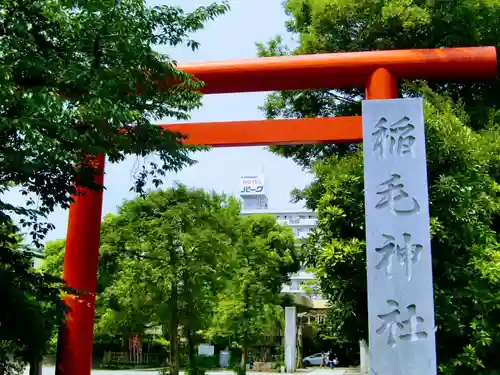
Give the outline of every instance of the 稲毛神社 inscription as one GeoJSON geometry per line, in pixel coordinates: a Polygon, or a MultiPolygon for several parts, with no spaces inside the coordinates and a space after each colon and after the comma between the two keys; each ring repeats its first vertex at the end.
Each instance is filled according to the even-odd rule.
{"type": "Polygon", "coordinates": [[[368,298],[370,368],[371,375],[436,375],[436,365],[433,293],[425,141],[422,99],[371,100],[363,101],[363,135],[364,161],[368,298]]]}

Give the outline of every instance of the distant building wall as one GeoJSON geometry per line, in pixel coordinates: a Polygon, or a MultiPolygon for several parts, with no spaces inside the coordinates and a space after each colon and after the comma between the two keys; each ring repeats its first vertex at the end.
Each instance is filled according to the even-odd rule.
{"type": "MultiPolygon", "coordinates": [[[[245,175],[240,178],[240,197],[243,202],[241,216],[247,216],[257,214],[266,214],[275,216],[279,224],[290,227],[298,241],[307,237],[310,232],[316,227],[317,221],[317,214],[313,211],[303,209],[271,210],[268,209],[268,198],[266,194],[265,178],[264,175],[245,175]]],[[[315,274],[302,270],[292,275],[289,283],[283,286],[282,293],[295,293],[305,295],[307,294],[304,288],[305,284],[315,279],[315,274]]],[[[318,295],[314,295],[310,298],[321,299],[322,297],[318,295]]]]}

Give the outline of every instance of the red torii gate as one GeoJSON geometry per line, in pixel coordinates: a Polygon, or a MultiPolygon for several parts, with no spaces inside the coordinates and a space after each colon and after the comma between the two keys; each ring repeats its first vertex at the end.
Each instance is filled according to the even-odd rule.
{"type": "MultiPolygon", "coordinates": [[[[203,93],[208,94],[311,89],[366,88],[366,99],[390,99],[398,97],[397,79],[423,79],[436,78],[459,79],[488,78],[496,75],[497,59],[495,47],[459,48],[415,50],[397,50],[259,58],[216,62],[183,64],[178,68],[205,82],[203,93]]],[[[65,298],[71,310],[67,326],[61,330],[56,373],[62,375],[89,375],[91,371],[96,282],[100,239],[100,229],[103,192],[85,191],[85,195],[76,195],[70,207],[64,265],[64,277],[70,287],[85,292],[82,296],[65,298]]],[[[361,116],[346,117],[202,123],[159,125],[165,129],[183,133],[189,136],[185,143],[221,147],[263,145],[322,144],[331,143],[356,143],[362,141],[362,127],[361,116]]],[[[104,155],[96,158],[98,170],[104,172],[104,155]]],[[[96,175],[96,183],[103,184],[103,173],[96,175]]]]}

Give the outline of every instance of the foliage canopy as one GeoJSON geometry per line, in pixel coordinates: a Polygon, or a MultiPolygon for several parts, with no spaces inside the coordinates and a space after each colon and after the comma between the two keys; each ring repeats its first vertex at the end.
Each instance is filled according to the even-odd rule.
{"type": "MultiPolygon", "coordinates": [[[[168,117],[187,119],[191,110],[200,106],[200,82],[176,69],[176,63],[168,55],[157,52],[155,46],[174,47],[184,45],[196,50],[198,43],[190,37],[193,32],[203,29],[205,23],[227,12],[227,3],[213,4],[186,14],[181,8],[167,5],[151,7],[141,0],[109,1],[49,0],[3,1],[0,6],[0,219],[2,229],[11,226],[11,218],[20,218],[21,227],[28,228],[35,244],[39,245],[53,224],[42,222],[58,206],[67,207],[75,190],[73,184],[77,176],[79,184],[94,189],[103,189],[94,184],[93,171],[87,157],[105,153],[111,163],[119,162],[129,155],[136,155],[143,158],[154,155],[155,159],[145,160],[139,168],[132,188],[141,194],[149,178],[157,186],[168,171],[175,171],[194,162],[189,155],[190,150],[181,144],[182,135],[165,132],[154,126],[154,121],[168,117]],[[4,194],[15,187],[26,197],[26,205],[12,204],[4,194]]],[[[5,275],[13,281],[2,285],[14,288],[5,293],[14,295],[25,288],[26,296],[35,295],[33,302],[27,299],[8,299],[7,310],[33,311],[38,300],[39,314],[52,313],[55,290],[46,289],[34,275],[40,276],[22,261],[14,261],[16,253],[7,244],[11,233],[2,231],[0,262],[5,275]]],[[[41,353],[40,346],[31,343],[22,331],[24,325],[10,324],[3,314],[0,326],[9,331],[7,337],[16,337],[33,352],[41,353]]],[[[2,359],[5,352],[18,350],[13,347],[2,348],[2,359]]],[[[34,359],[23,356],[24,361],[34,359]]]]}
{"type": "Polygon", "coordinates": [[[233,259],[230,274],[225,287],[220,294],[208,333],[212,339],[227,338],[242,350],[242,355],[239,369],[239,373],[245,374],[249,348],[259,342],[264,343],[277,336],[277,330],[282,324],[282,303],[280,292],[283,284],[289,281],[290,274],[299,270],[300,266],[299,260],[296,252],[294,235],[290,228],[277,224],[276,218],[270,215],[253,215],[242,218],[238,228],[238,238],[233,249],[233,259]]]}
{"type": "MultiPolygon", "coordinates": [[[[188,371],[193,374],[200,371],[195,349],[200,340],[211,339],[225,344],[229,341],[243,350],[242,363],[246,363],[248,350],[255,342],[275,338],[282,319],[280,292],[283,284],[289,280],[289,275],[300,268],[293,235],[290,229],[277,224],[275,217],[268,215],[241,217],[239,202],[234,198],[179,186],[167,190],[149,193],[145,197],[125,202],[120,206],[118,214],[107,216],[102,226],[96,320],[96,334],[101,336],[129,338],[131,333],[145,334],[157,329],[169,343],[171,372],[178,372],[181,337],[187,341],[188,371]]],[[[63,241],[55,241],[46,246],[47,256],[42,268],[58,276],[62,268],[63,241]]]]}
{"type": "MultiPolygon", "coordinates": [[[[498,184],[499,178],[497,148],[500,135],[498,116],[499,103],[495,94],[500,82],[499,77],[482,82],[454,82],[436,81],[407,83],[401,90],[403,95],[423,95],[426,101],[425,110],[435,296],[439,369],[442,374],[494,374],[499,365],[493,349],[500,341],[498,321],[500,308],[499,283],[500,259],[497,232],[499,228],[498,184]]],[[[486,45],[499,45],[500,39],[498,28],[500,5],[498,1],[459,0],[447,2],[410,0],[406,1],[386,0],[349,2],[344,0],[289,0],[284,3],[285,10],[290,17],[286,28],[296,36],[298,44],[294,49],[287,47],[279,37],[266,44],[258,44],[260,56],[387,49],[430,48],[486,45]]],[[[367,338],[367,318],[362,153],[357,145],[272,147],[272,151],[292,159],[315,174],[315,181],[303,191],[294,191],[296,200],[304,200],[309,207],[318,210],[318,228],[310,237],[305,247],[308,263],[316,268],[321,288],[331,305],[330,321],[323,328],[324,335],[346,346],[357,346],[358,339],[367,338]]],[[[304,92],[280,92],[269,95],[263,108],[268,118],[285,117],[309,117],[360,114],[362,90],[311,90],[304,92]]]]}
{"type": "MultiPolygon", "coordinates": [[[[287,29],[294,37],[297,43],[296,49],[288,47],[279,36],[267,43],[257,43],[260,56],[292,55],[323,53],[367,51],[371,50],[482,46],[500,46],[500,3],[496,1],[471,0],[433,1],[407,0],[364,0],[353,2],[346,0],[286,0],[283,8],[290,17],[286,23],[287,29]]],[[[360,114],[361,108],[359,99],[365,94],[361,88],[345,90],[320,90],[279,92],[269,95],[263,108],[267,118],[324,117],[339,115],[360,114]]],[[[455,102],[462,101],[470,119],[469,126],[479,130],[488,125],[491,119],[498,119],[499,103],[496,94],[500,85],[499,78],[479,82],[431,81],[427,83],[435,92],[447,95],[455,102]]],[[[357,149],[351,145],[330,145],[308,146],[279,146],[270,148],[286,157],[292,157],[300,166],[309,167],[316,161],[333,154],[345,154],[357,149]]],[[[402,94],[416,94],[408,87],[402,90],[402,94]]]]}

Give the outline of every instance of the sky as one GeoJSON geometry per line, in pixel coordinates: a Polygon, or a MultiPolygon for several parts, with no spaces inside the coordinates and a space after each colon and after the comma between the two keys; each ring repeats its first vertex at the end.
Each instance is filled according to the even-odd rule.
{"type": "MultiPolygon", "coordinates": [[[[194,187],[237,195],[239,191],[239,180],[242,175],[264,174],[269,205],[269,209],[275,210],[299,207],[290,202],[290,192],[294,187],[303,188],[313,178],[303,171],[292,161],[272,154],[263,147],[242,147],[240,148],[221,148],[192,155],[198,161],[196,165],[166,176],[163,180],[165,188],[173,185],[174,181],[178,181],[190,187],[194,187]]],[[[171,57],[179,62],[194,62],[257,57],[255,42],[264,42],[279,34],[285,36],[286,32],[284,24],[286,17],[280,0],[231,0],[231,11],[207,24],[205,29],[195,34],[194,38],[202,44],[195,53],[186,48],[178,48],[160,51],[169,53],[171,57]]],[[[264,117],[258,106],[263,104],[267,93],[246,93],[244,94],[228,94],[208,95],[203,98],[203,108],[193,112],[190,122],[245,120],[263,119],[264,117]]],[[[103,216],[116,211],[118,206],[125,200],[135,198],[130,190],[136,158],[131,157],[119,164],[106,164],[103,216]]],[[[47,241],[66,237],[68,211],[57,210],[48,219],[57,227],[47,235],[47,241]]],[[[215,0],[149,0],[151,5],[165,4],[180,5],[187,11],[212,3],[215,0]]],[[[18,204],[25,199],[17,193],[12,191],[9,198],[11,203],[18,204]]],[[[175,122],[166,118],[163,123],[175,122]]]]}

